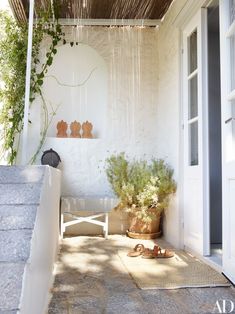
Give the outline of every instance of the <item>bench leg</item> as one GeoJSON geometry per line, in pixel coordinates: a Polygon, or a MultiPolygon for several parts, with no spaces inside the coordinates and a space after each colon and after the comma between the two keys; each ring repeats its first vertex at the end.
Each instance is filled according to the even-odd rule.
{"type": "Polygon", "coordinates": [[[105,225],[103,229],[104,233],[104,236],[107,240],[108,234],[108,213],[105,213],[105,225]]]}
{"type": "Polygon", "coordinates": [[[61,239],[63,239],[63,235],[65,230],[64,225],[64,216],[65,215],[61,214],[60,221],[60,231],[61,239]]]}
{"type": "Polygon", "coordinates": [[[70,211],[70,207],[71,205],[69,201],[65,199],[64,200],[65,204],[64,202],[64,208],[62,204],[63,202],[61,198],[60,205],[60,233],[61,238],[63,241],[63,237],[66,227],[65,228],[64,217],[64,209],[70,211]]]}

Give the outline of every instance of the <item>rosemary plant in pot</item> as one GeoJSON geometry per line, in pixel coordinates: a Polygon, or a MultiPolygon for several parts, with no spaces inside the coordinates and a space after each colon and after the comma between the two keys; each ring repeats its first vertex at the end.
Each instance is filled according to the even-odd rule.
{"type": "Polygon", "coordinates": [[[166,164],[164,160],[160,159],[152,159],[150,163],[143,160],[136,160],[128,161],[124,153],[116,155],[113,155],[105,161],[107,165],[106,170],[108,180],[111,185],[114,192],[119,199],[119,202],[115,209],[128,213],[129,219],[129,229],[127,233],[130,237],[141,238],[145,239],[157,237],[161,234],[160,226],[160,222],[163,211],[168,207],[171,193],[172,195],[176,190],[176,184],[173,178],[173,171],[170,166],[166,164]]]}

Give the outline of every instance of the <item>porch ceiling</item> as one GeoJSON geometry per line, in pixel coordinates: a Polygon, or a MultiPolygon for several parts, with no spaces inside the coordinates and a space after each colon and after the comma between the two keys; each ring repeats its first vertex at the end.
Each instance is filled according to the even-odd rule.
{"type": "MultiPolygon", "coordinates": [[[[170,5],[173,0],[60,0],[61,2],[60,18],[93,19],[161,19],[165,14],[170,5]]],[[[29,8],[29,0],[9,0],[10,5],[17,20],[21,22],[27,20],[29,8]]],[[[45,6],[50,0],[35,0],[35,6],[45,6]]]]}

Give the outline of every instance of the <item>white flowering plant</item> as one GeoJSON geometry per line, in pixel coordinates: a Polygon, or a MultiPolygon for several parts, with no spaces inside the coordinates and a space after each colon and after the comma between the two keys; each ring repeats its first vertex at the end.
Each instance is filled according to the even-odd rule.
{"type": "Polygon", "coordinates": [[[155,219],[157,215],[161,214],[163,210],[169,206],[170,195],[176,192],[176,184],[173,178],[173,169],[161,159],[153,159],[149,162],[142,160],[136,160],[128,161],[124,153],[113,155],[106,160],[106,173],[109,181],[115,194],[119,199],[120,201],[116,209],[124,211],[130,214],[130,216],[135,216],[145,222],[150,222],[155,219]]]}

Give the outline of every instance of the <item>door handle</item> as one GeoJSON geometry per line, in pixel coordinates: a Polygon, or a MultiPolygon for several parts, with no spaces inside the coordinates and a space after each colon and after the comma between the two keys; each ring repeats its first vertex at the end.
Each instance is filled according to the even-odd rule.
{"type": "Polygon", "coordinates": [[[226,124],[235,120],[235,118],[232,117],[228,119],[225,121],[225,125],[226,124]]]}

